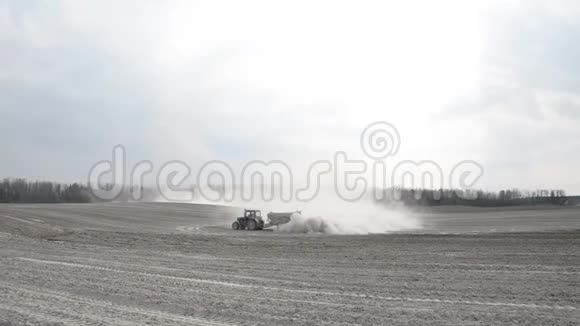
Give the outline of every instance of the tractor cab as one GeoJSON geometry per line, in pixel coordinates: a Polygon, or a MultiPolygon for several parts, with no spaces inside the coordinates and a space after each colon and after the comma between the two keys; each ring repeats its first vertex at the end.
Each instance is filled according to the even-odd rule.
{"type": "Polygon", "coordinates": [[[249,210],[245,209],[244,212],[244,217],[246,218],[250,218],[261,219],[261,211],[259,210],[249,210]]]}

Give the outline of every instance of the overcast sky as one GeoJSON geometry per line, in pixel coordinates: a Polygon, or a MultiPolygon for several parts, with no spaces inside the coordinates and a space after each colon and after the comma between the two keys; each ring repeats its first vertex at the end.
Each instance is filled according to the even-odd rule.
{"type": "Polygon", "coordinates": [[[345,150],[354,157],[362,155],[358,137],[364,126],[375,121],[390,121],[401,132],[400,160],[433,160],[446,167],[464,158],[480,162],[486,170],[480,187],[562,188],[580,195],[580,1],[466,1],[128,1],[46,1],[0,0],[0,103],[1,175],[68,181],[84,180],[92,163],[109,158],[114,145],[123,143],[131,160],[151,159],[158,164],[176,158],[197,166],[209,159],[222,159],[235,164],[254,159],[302,162],[329,158],[334,151],[345,150]]]}

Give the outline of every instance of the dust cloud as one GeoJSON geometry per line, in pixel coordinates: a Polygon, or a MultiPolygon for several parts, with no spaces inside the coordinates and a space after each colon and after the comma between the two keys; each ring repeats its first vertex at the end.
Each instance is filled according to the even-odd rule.
{"type": "Polygon", "coordinates": [[[360,202],[353,203],[339,202],[334,202],[324,207],[310,207],[318,204],[310,205],[300,213],[294,213],[291,217],[291,222],[280,226],[274,231],[293,233],[314,233],[337,234],[365,234],[384,233],[416,229],[421,228],[421,223],[418,217],[402,208],[387,207],[379,204],[360,202]]]}
{"type": "MultiPolygon", "coordinates": [[[[262,210],[262,215],[265,219],[268,212],[295,212],[291,217],[291,222],[273,228],[274,232],[295,233],[352,234],[375,234],[420,229],[422,225],[420,218],[415,214],[402,206],[388,206],[378,203],[371,198],[363,199],[353,202],[343,200],[333,194],[321,194],[315,199],[307,202],[295,201],[288,202],[276,200],[266,201],[261,200],[225,202],[211,202],[198,198],[192,203],[222,205],[240,209],[239,217],[243,208],[262,210]]],[[[231,216],[233,221],[236,216],[231,216]]]]}

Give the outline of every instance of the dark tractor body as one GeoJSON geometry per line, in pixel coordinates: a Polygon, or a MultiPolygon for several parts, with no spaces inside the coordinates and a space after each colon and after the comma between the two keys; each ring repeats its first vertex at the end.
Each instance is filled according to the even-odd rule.
{"type": "Polygon", "coordinates": [[[249,210],[245,209],[244,212],[244,216],[238,217],[236,221],[232,225],[232,230],[244,230],[246,229],[251,231],[256,230],[264,230],[264,221],[262,218],[260,210],[249,210]]]}

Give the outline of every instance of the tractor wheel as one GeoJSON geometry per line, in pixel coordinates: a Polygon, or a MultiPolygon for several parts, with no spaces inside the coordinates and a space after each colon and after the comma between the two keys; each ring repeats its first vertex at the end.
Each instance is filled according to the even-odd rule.
{"type": "Polygon", "coordinates": [[[255,220],[249,220],[247,223],[247,229],[251,231],[256,230],[257,226],[257,224],[255,220]]]}
{"type": "Polygon", "coordinates": [[[232,229],[234,230],[238,230],[240,229],[240,225],[239,222],[236,221],[232,223],[232,229]]]}

